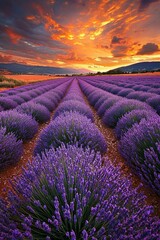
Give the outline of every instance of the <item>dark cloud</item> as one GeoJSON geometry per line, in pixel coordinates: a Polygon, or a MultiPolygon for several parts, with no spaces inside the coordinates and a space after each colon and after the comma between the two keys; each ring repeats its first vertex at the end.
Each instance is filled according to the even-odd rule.
{"type": "Polygon", "coordinates": [[[159,48],[157,44],[153,43],[148,43],[144,45],[143,45],[141,49],[137,52],[137,55],[145,55],[152,54],[160,50],[159,49],[159,48]]]}
{"type": "Polygon", "coordinates": [[[158,2],[160,0],[140,0],[139,10],[141,11],[147,8],[148,6],[149,8],[149,5],[155,2],[158,2]]]}
{"type": "Polygon", "coordinates": [[[113,36],[112,41],[111,39],[111,44],[117,44],[122,43],[120,42],[124,39],[116,36],[113,36]]]}
{"type": "Polygon", "coordinates": [[[123,57],[127,55],[127,53],[128,47],[124,45],[121,45],[117,46],[113,49],[112,49],[111,53],[112,52],[113,57],[123,57]]]}
{"type": "MultiPolygon", "coordinates": [[[[56,54],[64,54],[70,47],[59,41],[52,39],[51,33],[46,29],[45,22],[42,16],[44,12],[50,16],[53,15],[53,5],[51,1],[35,0],[36,1],[29,0],[25,1],[17,0],[16,3],[12,0],[8,0],[4,1],[0,0],[0,46],[3,50],[3,52],[9,53],[13,55],[30,59],[35,58],[53,59],[56,54]]],[[[1,61],[8,60],[5,58],[3,60],[1,56],[1,61]]],[[[51,32],[54,34],[55,30],[51,32]]]]}
{"type": "MultiPolygon", "coordinates": [[[[50,47],[67,48],[65,44],[59,42],[52,39],[51,34],[47,28],[46,30],[46,23],[43,18],[43,13],[46,13],[47,16],[53,16],[53,7],[51,1],[35,0],[34,1],[30,0],[25,1],[17,0],[16,3],[12,0],[8,0],[4,1],[0,0],[0,38],[1,40],[3,35],[3,40],[9,39],[11,43],[13,39],[15,43],[17,37],[17,42],[22,39],[37,45],[46,45],[50,47]]],[[[56,30],[52,30],[52,34],[56,33],[56,30]]]]}

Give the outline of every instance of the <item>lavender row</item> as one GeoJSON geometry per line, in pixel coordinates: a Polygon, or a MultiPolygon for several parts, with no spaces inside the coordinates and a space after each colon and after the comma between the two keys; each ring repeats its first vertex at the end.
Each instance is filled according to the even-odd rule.
{"type": "Polygon", "coordinates": [[[23,142],[27,141],[33,138],[36,133],[37,133],[38,129],[38,123],[47,121],[50,117],[50,113],[49,108],[53,110],[56,107],[63,96],[70,82],[67,82],[54,89],[38,97],[38,101],[42,104],[38,104],[35,102],[36,100],[25,103],[21,105],[17,108],[13,110],[4,111],[0,112],[0,141],[2,145],[0,149],[0,165],[1,169],[11,164],[15,163],[19,161],[22,155],[23,151],[23,142]],[[19,149],[15,148],[19,145],[19,149]]]}
{"type": "Polygon", "coordinates": [[[85,103],[80,89],[77,83],[77,80],[73,80],[73,81],[68,92],[64,98],[62,103],[58,107],[53,117],[53,121],[46,127],[40,136],[34,151],[34,154],[41,154],[52,147],[56,149],[63,144],[68,144],[75,145],[75,143],[78,147],[82,146],[83,148],[90,147],[90,149],[94,149],[95,151],[99,151],[103,154],[106,150],[106,144],[104,138],[93,122],[93,115],[89,107],[85,103]]]}
{"type": "Polygon", "coordinates": [[[75,111],[80,113],[80,114],[84,115],[93,121],[94,121],[94,119],[93,114],[91,110],[86,104],[84,100],[84,98],[81,91],[76,79],[74,79],[71,86],[63,100],[63,101],[57,109],[54,115],[54,119],[55,118],[61,114],[65,112],[75,111]]]}
{"type": "MultiPolygon", "coordinates": [[[[67,131],[72,133],[78,141],[83,142],[89,134],[95,131],[94,125],[89,118],[78,112],[63,112],[52,121],[60,123],[62,130],[57,138],[61,144],[59,148],[54,146],[55,150],[52,148],[40,155],[36,155],[32,162],[28,164],[27,168],[19,179],[15,179],[14,189],[17,192],[11,192],[8,197],[8,202],[1,200],[0,203],[1,239],[14,239],[18,240],[27,239],[45,239],[49,240],[54,239],[86,240],[127,239],[151,239],[158,240],[160,232],[160,219],[151,216],[153,208],[145,205],[145,198],[143,194],[139,193],[138,189],[133,189],[129,180],[121,176],[119,169],[112,166],[108,159],[105,160],[102,167],[102,160],[101,155],[88,147],[91,142],[94,146],[94,140],[92,137],[85,148],[79,147],[77,143],[68,141],[67,131]],[[81,124],[80,119],[91,126],[88,130],[88,135],[79,134],[77,139],[78,128],[81,124]],[[80,122],[76,126],[77,130],[73,131],[75,124],[75,119],[80,122]],[[70,128],[66,125],[72,117],[70,128]],[[65,124],[59,121],[65,119],[65,124]]],[[[75,97],[79,98],[81,93],[75,80],[71,86],[71,90],[75,89],[75,97]]],[[[47,132],[54,135],[57,127],[53,131],[47,132]]],[[[96,132],[97,142],[100,141],[96,132]]],[[[71,95],[67,94],[64,100],[71,95]]],[[[83,129],[86,129],[84,124],[83,129]]]]}
{"type": "Polygon", "coordinates": [[[13,90],[7,90],[3,92],[0,93],[0,111],[7,110],[15,108],[23,103],[27,102],[34,99],[35,98],[37,98],[43,94],[47,94],[46,93],[51,91],[55,88],[68,81],[70,81],[70,78],[66,78],[62,79],[49,81],[45,81],[42,85],[42,83],[31,84],[26,86],[24,86],[19,89],[20,88],[16,88],[13,90]]]}
{"type": "Polygon", "coordinates": [[[14,89],[5,90],[0,92],[0,96],[12,96],[16,95],[20,93],[26,92],[30,92],[30,90],[35,90],[35,89],[39,91],[40,89],[40,92],[43,88],[45,92],[46,91],[50,89],[49,86],[51,87],[52,85],[56,87],[62,83],[66,80],[70,78],[63,78],[61,79],[57,79],[41,81],[42,82],[29,83],[29,84],[14,88],[14,89]]]}
{"type": "Polygon", "coordinates": [[[119,150],[122,155],[135,172],[135,173],[139,175],[143,181],[150,185],[155,192],[160,196],[160,150],[159,146],[160,140],[160,119],[159,115],[154,112],[152,108],[148,105],[135,100],[130,100],[119,97],[114,97],[102,90],[99,90],[87,83],[81,80],[80,83],[82,89],[88,98],[89,102],[94,106],[98,113],[101,117],[105,125],[109,127],[115,128],[115,132],[118,139],[120,139],[119,150]]]}
{"type": "Polygon", "coordinates": [[[124,87],[122,88],[132,89],[136,91],[146,91],[158,93],[160,92],[156,90],[159,88],[160,88],[160,77],[159,75],[155,76],[156,75],[150,76],[152,75],[148,76],[144,75],[145,76],[131,75],[121,75],[115,76],[117,75],[111,76],[96,76],[91,78],[85,77],[82,78],[86,80],[89,82],[101,82],[101,84],[105,83],[109,85],[109,83],[111,87],[114,85],[118,87],[124,87]]]}
{"type": "MultiPolygon", "coordinates": [[[[86,81],[94,86],[95,86],[106,91],[119,96],[128,98],[129,99],[133,99],[148,103],[148,104],[156,110],[159,115],[160,113],[160,103],[159,105],[160,99],[160,83],[158,85],[158,83],[154,86],[157,88],[152,88],[148,86],[137,85],[135,86],[131,84],[130,85],[129,84],[130,88],[124,86],[120,86],[124,84],[122,84],[114,82],[110,83],[110,81],[99,81],[101,80],[97,78],[95,78],[93,82],[93,79],[86,79],[84,78],[86,81]]],[[[160,81],[160,79],[159,78],[159,83],[160,81]]],[[[121,80],[120,78],[119,81],[121,80]]]]}
{"type": "Polygon", "coordinates": [[[20,105],[21,106],[16,107],[16,109],[18,112],[26,114],[31,116],[39,123],[43,123],[49,120],[50,118],[51,113],[57,106],[59,102],[62,98],[64,95],[66,90],[70,83],[70,81],[67,82],[62,84],[54,89],[47,92],[38,97],[34,98],[34,99],[20,105]]]}

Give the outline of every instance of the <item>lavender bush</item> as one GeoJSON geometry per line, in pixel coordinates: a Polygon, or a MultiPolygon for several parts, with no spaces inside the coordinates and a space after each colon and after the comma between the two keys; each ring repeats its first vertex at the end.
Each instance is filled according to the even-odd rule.
{"type": "Polygon", "coordinates": [[[106,110],[107,110],[111,107],[117,102],[119,102],[119,98],[113,97],[111,97],[109,98],[103,102],[101,106],[99,107],[97,112],[100,117],[101,117],[105,114],[106,110]]]}
{"type": "Polygon", "coordinates": [[[109,97],[106,93],[106,96],[105,93],[103,97],[102,95],[101,97],[96,103],[94,106],[94,107],[97,111],[99,108],[109,97]]]}
{"type": "Polygon", "coordinates": [[[121,118],[120,119],[117,123],[115,130],[116,135],[119,140],[135,123],[139,123],[142,119],[148,119],[155,116],[157,119],[158,115],[155,112],[150,110],[150,111],[145,110],[141,109],[143,110],[134,110],[126,114],[121,118]]]}
{"type": "Polygon", "coordinates": [[[46,127],[41,134],[35,148],[34,153],[36,155],[52,147],[57,148],[63,144],[69,144],[73,145],[76,143],[80,146],[85,147],[83,148],[89,147],[94,150],[103,153],[105,152],[107,147],[106,146],[105,140],[103,136],[94,123],[91,122],[91,120],[77,112],[67,112],[59,116],[46,127]]]}
{"type": "Polygon", "coordinates": [[[134,92],[134,90],[133,89],[126,88],[122,89],[121,91],[119,91],[117,95],[120,96],[125,97],[130,93],[134,92]]]}
{"type": "Polygon", "coordinates": [[[15,108],[18,104],[14,101],[10,99],[7,97],[0,97],[0,107],[1,107],[5,110],[7,110],[15,108]]]}
{"type": "Polygon", "coordinates": [[[29,92],[24,92],[17,95],[26,101],[28,101],[32,99],[32,96],[31,98],[30,94],[27,93],[29,92]]]}
{"type": "Polygon", "coordinates": [[[151,110],[150,106],[144,103],[142,103],[136,100],[130,100],[124,99],[126,100],[122,100],[114,104],[111,108],[106,111],[103,117],[103,120],[104,124],[110,127],[115,127],[120,118],[125,114],[132,111],[133,110],[138,109],[142,109],[151,110]]]}
{"type": "Polygon", "coordinates": [[[92,112],[91,110],[85,103],[74,100],[67,100],[69,101],[62,102],[55,112],[54,117],[53,115],[53,119],[54,119],[61,114],[65,112],[75,111],[83,115],[85,115],[85,116],[93,121],[94,121],[94,117],[92,112]]]}
{"type": "Polygon", "coordinates": [[[12,95],[14,96],[10,96],[9,99],[13,100],[15,102],[19,105],[25,102],[25,100],[19,96],[17,95],[12,95]]]}
{"type": "Polygon", "coordinates": [[[44,106],[40,104],[36,103],[32,101],[30,102],[24,103],[17,107],[16,109],[18,112],[26,114],[33,117],[37,122],[42,123],[43,123],[49,120],[50,118],[50,113],[48,109],[44,106]]]}
{"type": "Polygon", "coordinates": [[[130,129],[127,132],[121,139],[119,145],[119,149],[121,154],[127,161],[130,166],[134,169],[136,174],[138,174],[141,178],[141,179],[147,183],[160,195],[160,162],[159,153],[156,152],[159,151],[159,146],[157,149],[157,145],[160,141],[160,120],[159,116],[157,117],[153,117],[149,119],[142,119],[140,123],[138,124],[134,124],[134,126],[130,129]],[[157,153],[157,154],[156,158],[153,152],[157,153]],[[153,158],[150,158],[152,154],[153,158]],[[153,161],[150,160],[152,159],[153,161]]]}
{"type": "Polygon", "coordinates": [[[23,152],[23,144],[21,140],[17,140],[17,139],[13,133],[7,133],[5,128],[0,128],[0,169],[2,169],[9,165],[13,164],[19,161],[23,152]]]}
{"type": "Polygon", "coordinates": [[[160,195],[160,170],[157,169],[160,169],[160,142],[159,142],[157,143],[156,143],[154,148],[152,147],[144,151],[144,156],[145,162],[148,162],[149,164],[149,169],[147,165],[144,165],[145,176],[146,180],[144,181],[149,182],[151,182],[150,184],[151,186],[158,195],[160,195]],[[155,175],[153,179],[153,177],[152,175],[153,171],[155,175]],[[151,183],[153,182],[154,180],[154,183],[151,183]],[[151,181],[152,178],[152,182],[151,181]]]}
{"type": "Polygon", "coordinates": [[[119,95],[118,94],[123,88],[122,87],[114,86],[110,89],[111,94],[112,93],[115,94],[119,95]]]}
{"type": "Polygon", "coordinates": [[[149,90],[147,91],[150,92],[160,95],[160,88],[159,87],[157,88],[152,88],[149,90]]]}
{"type": "Polygon", "coordinates": [[[92,92],[87,96],[90,104],[93,106],[95,105],[97,101],[101,98],[103,91],[98,89],[96,89],[96,90],[92,92]]]}
{"type": "Polygon", "coordinates": [[[154,97],[148,98],[146,102],[152,107],[156,110],[156,111],[160,116],[160,96],[156,96],[154,97]]]}
{"type": "Polygon", "coordinates": [[[35,100],[34,98],[34,102],[40,104],[44,106],[51,112],[56,108],[56,103],[55,105],[54,101],[51,100],[46,98],[47,97],[41,96],[39,98],[38,96],[35,100]]]}
{"type": "Polygon", "coordinates": [[[82,96],[80,95],[75,94],[77,93],[68,93],[70,94],[66,94],[68,95],[64,97],[63,101],[74,100],[75,101],[76,100],[77,101],[84,102],[84,100],[82,96]]]}
{"type": "Polygon", "coordinates": [[[153,96],[153,94],[148,92],[139,91],[135,91],[130,93],[125,97],[132,99],[141,100],[139,101],[144,101],[144,102],[149,98],[153,96]]]}
{"type": "Polygon", "coordinates": [[[4,112],[4,111],[0,113],[0,127],[5,127],[7,133],[12,132],[15,134],[18,139],[22,139],[24,141],[31,139],[35,135],[38,130],[38,123],[31,117],[25,114],[18,113],[16,110],[11,110],[4,112]]]}
{"type": "Polygon", "coordinates": [[[151,217],[152,207],[145,205],[144,196],[137,189],[133,189],[129,180],[125,178],[122,178],[118,168],[113,167],[107,158],[105,164],[102,168],[102,158],[89,150],[84,151],[73,146],[63,147],[56,152],[52,149],[41,157],[36,157],[33,162],[28,164],[27,168],[16,182],[14,187],[16,194],[13,192],[8,195],[8,203],[0,199],[0,210],[1,239],[11,240],[12,239],[20,240],[27,239],[45,239],[49,240],[53,239],[62,240],[66,239],[74,240],[78,239],[87,240],[87,239],[98,240],[133,239],[158,240],[160,232],[160,222],[156,217],[151,217]]]}
{"type": "Polygon", "coordinates": [[[150,88],[149,86],[142,86],[142,88],[141,86],[139,90],[142,91],[146,92],[151,89],[150,88]]]}

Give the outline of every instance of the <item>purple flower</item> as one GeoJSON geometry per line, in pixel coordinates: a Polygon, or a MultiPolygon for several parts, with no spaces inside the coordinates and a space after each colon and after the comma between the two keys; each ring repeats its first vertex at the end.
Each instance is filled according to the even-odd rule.
{"type": "Polygon", "coordinates": [[[145,198],[142,193],[139,193],[139,189],[133,189],[132,185],[129,180],[122,176],[118,168],[113,166],[107,158],[102,167],[102,157],[89,149],[85,150],[74,146],[62,147],[57,150],[51,149],[42,157],[38,156],[29,163],[26,170],[22,173],[21,177],[15,180],[14,187],[16,194],[13,192],[9,194],[7,202],[0,200],[0,214],[1,238],[6,240],[13,239],[16,235],[16,240],[25,239],[26,235],[31,235],[33,239],[67,239],[96,239],[100,240],[109,239],[143,239],[146,235],[148,239],[154,239],[158,240],[160,232],[160,221],[156,218],[151,216],[152,212],[152,207],[145,205],[145,198]],[[66,218],[66,211],[69,211],[72,204],[72,209],[70,216],[66,218]],[[35,204],[35,200],[40,200],[40,205],[35,204]],[[56,215],[57,210],[60,216],[60,221],[56,215]],[[46,189],[46,194],[42,193],[44,188],[46,189]],[[74,190],[70,192],[71,185],[74,190]],[[81,209],[81,214],[76,210],[81,209]],[[49,185],[52,180],[53,184],[49,185]],[[21,227],[25,224],[25,228],[21,227]],[[44,204],[46,209],[43,208],[44,204]]]}
{"type": "Polygon", "coordinates": [[[4,110],[0,105],[0,112],[4,110]]]}
{"type": "Polygon", "coordinates": [[[36,103],[32,101],[29,102],[25,103],[24,103],[17,107],[16,110],[21,113],[24,114],[26,114],[34,118],[37,122],[42,123],[43,123],[49,120],[50,118],[50,113],[48,109],[44,106],[40,104],[36,103]]]}
{"type": "Polygon", "coordinates": [[[153,96],[153,94],[151,93],[140,91],[135,91],[130,93],[125,97],[132,99],[140,100],[141,101],[146,102],[147,99],[153,96]]]}
{"type": "Polygon", "coordinates": [[[43,96],[40,96],[34,99],[33,101],[36,103],[40,104],[44,106],[51,112],[56,108],[56,103],[53,101],[52,101],[46,97],[42,95],[43,96]]]}
{"type": "Polygon", "coordinates": [[[134,92],[134,90],[129,88],[124,88],[120,91],[119,91],[117,95],[120,96],[125,97],[130,93],[134,92]]]}
{"type": "Polygon", "coordinates": [[[141,123],[139,122],[143,119],[148,119],[153,117],[157,118],[159,116],[153,111],[142,110],[144,109],[140,110],[134,110],[130,112],[125,114],[118,122],[116,126],[115,131],[117,138],[120,139],[132,126],[136,123],[141,123]]]}
{"type": "Polygon", "coordinates": [[[40,154],[46,150],[51,148],[52,147],[57,148],[61,146],[63,144],[68,145],[66,144],[70,144],[72,145],[77,144],[77,146],[81,146],[85,148],[88,147],[95,150],[95,151],[99,151],[103,154],[105,152],[107,147],[106,144],[105,140],[103,136],[99,130],[91,120],[77,112],[69,112],[62,114],[59,116],[46,127],[42,132],[36,145],[34,152],[35,155],[40,154]]]}
{"type": "Polygon", "coordinates": [[[11,99],[7,97],[0,97],[0,107],[1,107],[5,110],[7,110],[15,108],[18,104],[14,101],[11,99]]]}
{"type": "Polygon", "coordinates": [[[25,102],[25,100],[16,94],[17,95],[14,95],[10,96],[10,99],[14,101],[19,105],[25,102]]]}
{"type": "Polygon", "coordinates": [[[5,128],[0,128],[0,169],[1,169],[5,167],[15,163],[19,161],[22,155],[23,151],[23,144],[21,140],[17,140],[17,139],[13,133],[7,133],[5,128]]]}
{"type": "Polygon", "coordinates": [[[141,109],[152,110],[152,108],[146,104],[136,100],[129,100],[125,99],[125,100],[118,101],[118,102],[114,104],[111,108],[106,111],[103,117],[103,120],[104,124],[110,127],[115,127],[119,119],[125,114],[132,111],[132,110],[141,109]]]}
{"type": "Polygon", "coordinates": [[[18,113],[16,110],[11,110],[4,112],[0,112],[0,127],[5,127],[7,133],[11,132],[14,133],[17,138],[17,139],[21,139],[24,141],[29,140],[27,139],[32,139],[38,130],[38,123],[31,117],[25,114],[18,113]]]}
{"type": "Polygon", "coordinates": [[[55,112],[54,117],[53,115],[53,119],[54,119],[58,116],[64,113],[65,112],[75,111],[85,116],[93,121],[94,119],[93,114],[90,108],[84,103],[74,100],[67,100],[69,101],[62,102],[59,106],[55,112]]]}
{"type": "Polygon", "coordinates": [[[106,110],[110,109],[115,103],[120,102],[118,101],[122,98],[116,97],[110,97],[102,103],[101,106],[100,105],[97,112],[100,117],[101,117],[105,114],[106,110]]]}
{"type": "Polygon", "coordinates": [[[139,175],[143,181],[144,181],[148,184],[156,191],[159,196],[160,194],[160,183],[158,179],[158,177],[160,166],[159,144],[160,142],[160,120],[159,115],[158,117],[154,117],[147,119],[142,119],[139,124],[134,124],[132,128],[127,131],[125,135],[121,138],[119,145],[119,149],[122,156],[126,159],[128,164],[134,169],[135,173],[139,175]]]}
{"type": "Polygon", "coordinates": [[[156,110],[156,111],[160,116],[160,96],[153,96],[149,98],[148,98],[146,102],[152,107],[156,110]]]}

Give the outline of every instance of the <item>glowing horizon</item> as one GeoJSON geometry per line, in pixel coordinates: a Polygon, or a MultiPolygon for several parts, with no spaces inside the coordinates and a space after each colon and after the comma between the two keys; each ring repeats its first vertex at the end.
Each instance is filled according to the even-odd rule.
{"type": "Polygon", "coordinates": [[[55,67],[83,69],[90,71],[105,71],[122,66],[144,61],[160,61],[160,0],[122,0],[118,1],[102,0],[49,0],[45,1],[39,0],[15,1],[8,0],[0,4],[0,62],[13,62],[31,65],[51,66],[55,67]]]}

